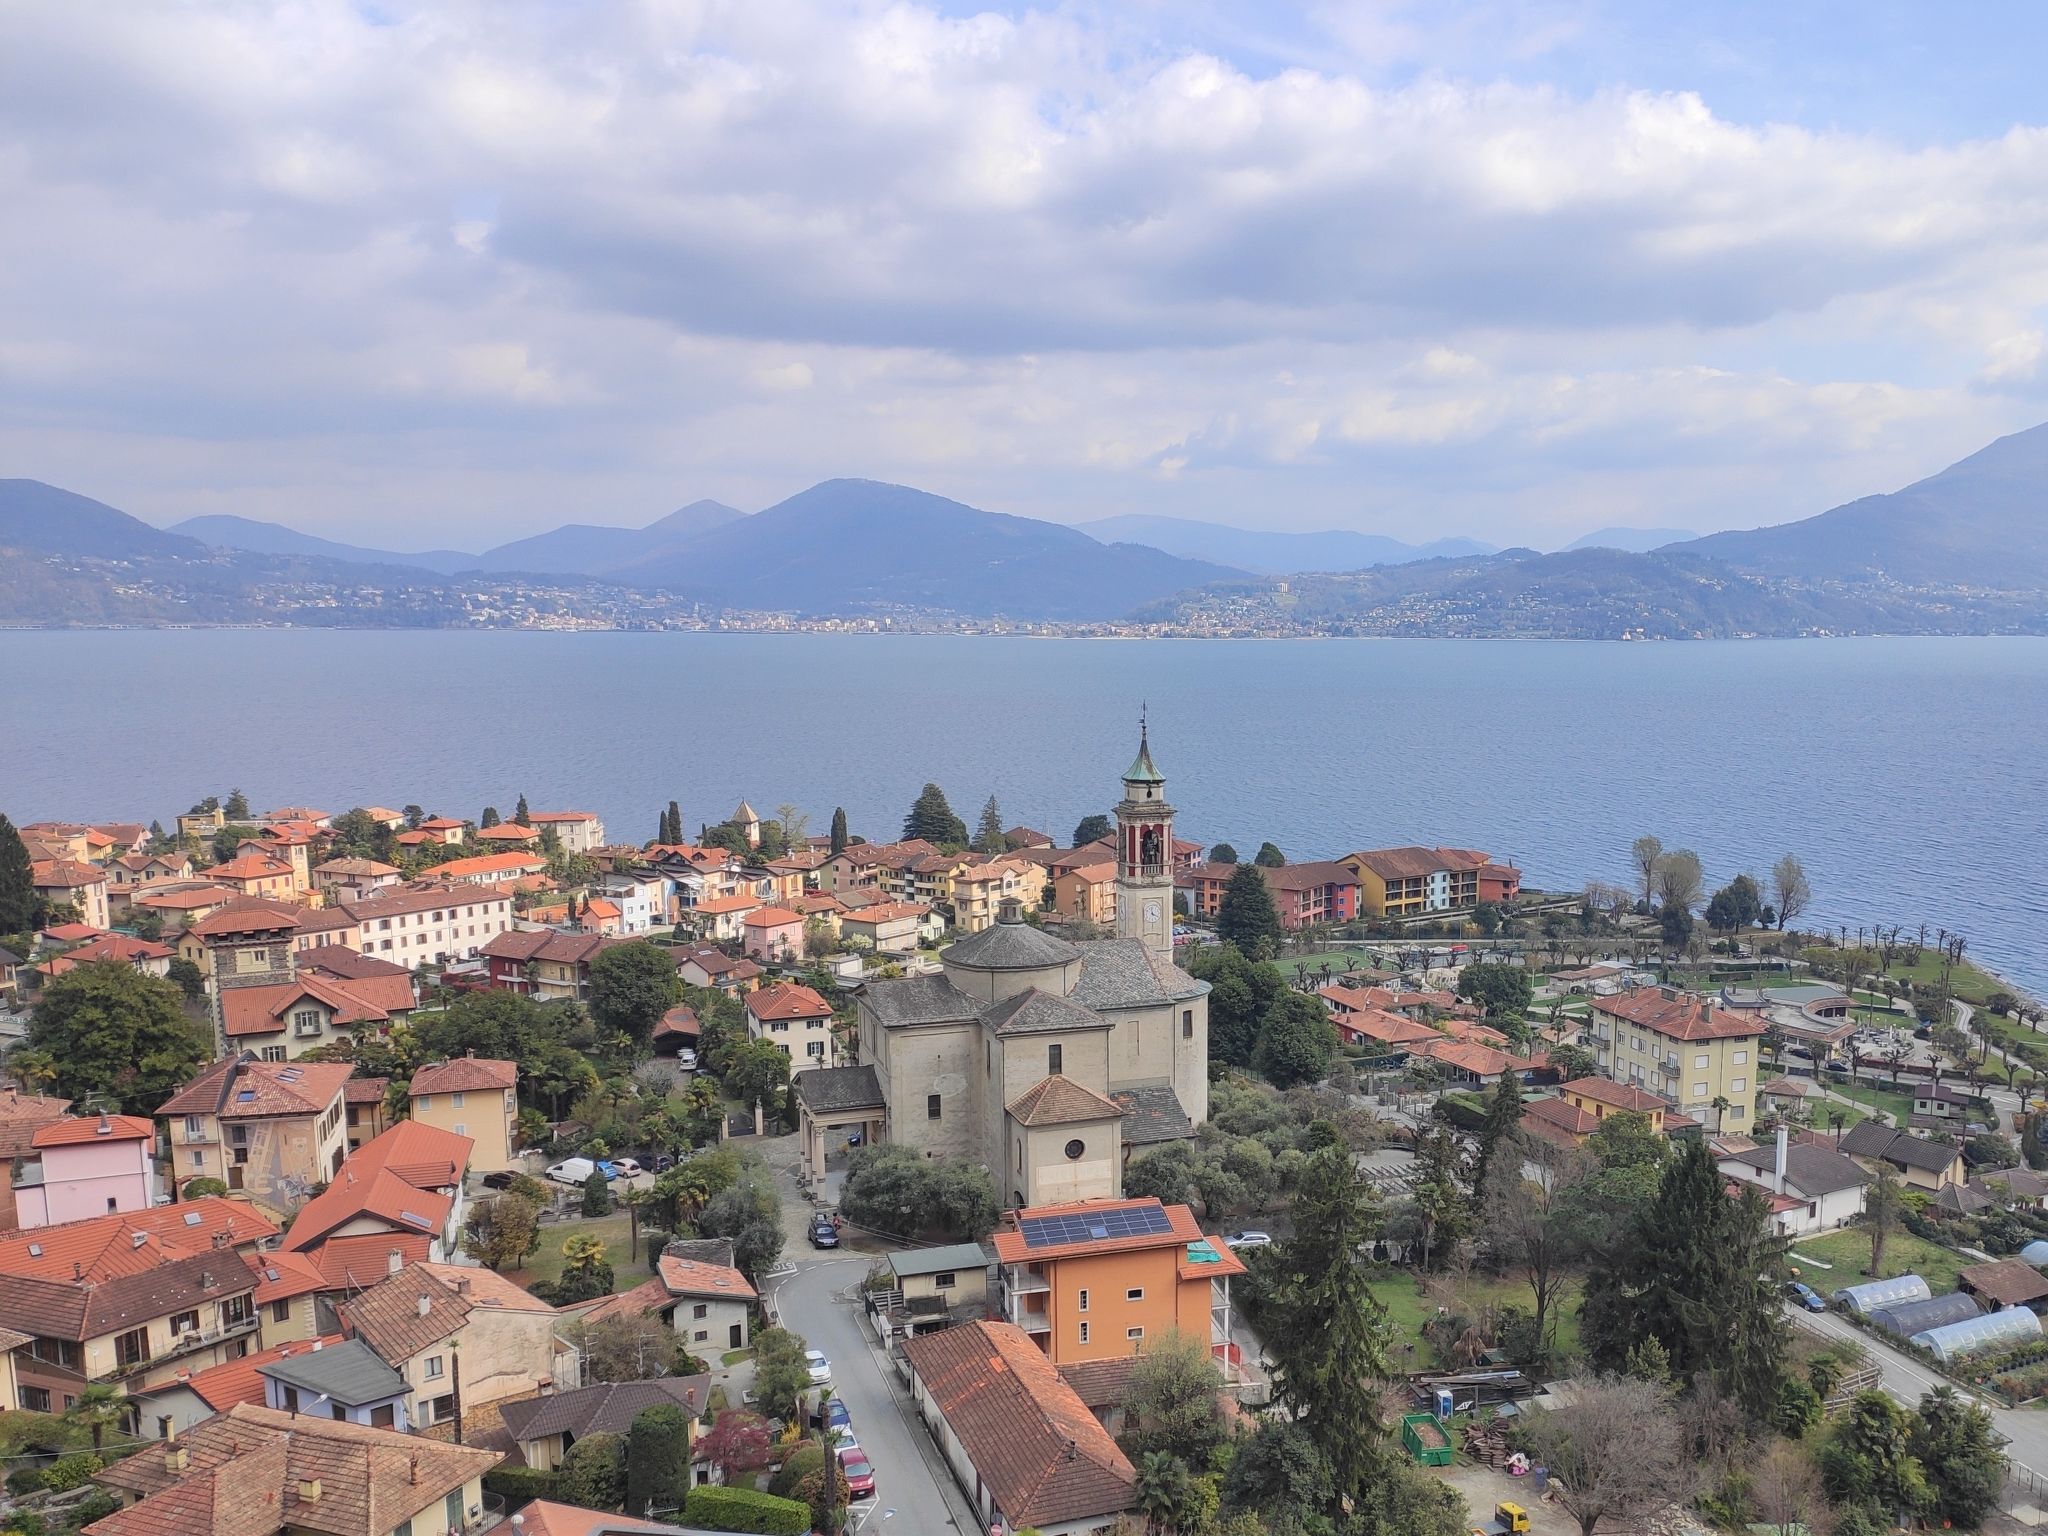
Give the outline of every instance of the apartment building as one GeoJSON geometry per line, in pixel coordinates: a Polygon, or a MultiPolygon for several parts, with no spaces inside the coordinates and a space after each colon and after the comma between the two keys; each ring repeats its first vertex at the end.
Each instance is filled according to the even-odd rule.
{"type": "Polygon", "coordinates": [[[155,1126],[146,1117],[102,1114],[97,1116],[67,1117],[43,1123],[31,1135],[31,1154],[14,1167],[12,1176],[16,1218],[21,1229],[40,1228],[114,1213],[147,1210],[154,1202],[155,1126]]]}
{"type": "Polygon", "coordinates": [[[790,1059],[792,1075],[808,1068],[836,1066],[838,1054],[832,1027],[833,1007],[813,989],[799,984],[775,983],[748,994],[743,1002],[749,1035],[779,1047],[790,1059]]]}
{"type": "Polygon", "coordinates": [[[592,813],[580,811],[531,812],[526,821],[538,832],[553,831],[563,850],[571,854],[588,855],[605,844],[605,828],[600,818],[592,813]]]}
{"type": "MultiPolygon", "coordinates": [[[[1346,862],[1314,861],[1269,868],[1255,865],[1266,882],[1283,926],[1291,930],[1351,921],[1359,914],[1360,879],[1346,862]]],[[[1196,916],[1215,918],[1230,880],[1242,866],[1235,864],[1198,863],[1181,870],[1175,876],[1176,887],[1185,895],[1189,911],[1196,916]]]]}
{"type": "Polygon", "coordinates": [[[469,1167],[480,1173],[500,1172],[516,1167],[517,1067],[514,1062],[469,1056],[421,1066],[409,1082],[410,1116],[415,1121],[473,1141],[469,1167]]]}
{"type": "Polygon", "coordinates": [[[1712,1000],[1666,988],[1644,987],[1591,1001],[1590,1032],[1597,1061],[1606,1074],[1619,1082],[1645,1088],[1672,1101],[1681,1112],[1704,1117],[1714,1129],[1742,1129],[1750,1122],[1764,1022],[1757,1016],[1715,1007],[1712,1000]]]}
{"type": "Polygon", "coordinates": [[[1405,917],[1473,907],[1480,901],[1480,872],[1492,862],[1487,854],[1474,850],[1408,847],[1356,852],[1339,861],[1351,870],[1359,886],[1359,915],[1372,918],[1405,917]]]}
{"type": "Polygon", "coordinates": [[[353,1070],[346,1063],[268,1062],[247,1051],[211,1065],[156,1111],[171,1152],[173,1185],[181,1190],[192,1178],[216,1178],[283,1219],[337,1175],[347,1155],[345,1089],[353,1070]]]}
{"type": "Polygon", "coordinates": [[[512,929],[511,891],[493,884],[461,885],[436,883],[419,884],[381,893],[369,899],[341,904],[361,930],[361,952],[412,969],[422,965],[440,966],[476,959],[485,942],[512,929]]]}

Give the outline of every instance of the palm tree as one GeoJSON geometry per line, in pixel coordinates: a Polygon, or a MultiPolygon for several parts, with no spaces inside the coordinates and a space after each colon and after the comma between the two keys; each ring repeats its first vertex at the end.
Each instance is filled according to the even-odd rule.
{"type": "Polygon", "coordinates": [[[64,1413],[65,1420],[90,1428],[95,1455],[101,1450],[105,1431],[120,1424],[126,1412],[124,1395],[113,1385],[102,1382],[92,1382],[82,1387],[74,1403],[64,1413]]]}
{"type": "Polygon", "coordinates": [[[1716,1095],[1711,1102],[1711,1106],[1716,1115],[1715,1128],[1717,1132],[1721,1130],[1726,1113],[1731,1106],[1731,1101],[1723,1095],[1716,1095]]]}
{"type": "Polygon", "coordinates": [[[1135,1490],[1137,1504],[1147,1517],[1149,1528],[1157,1533],[1178,1530],[1192,1493],[1192,1477],[1185,1463],[1169,1452],[1155,1451],[1144,1455],[1137,1470],[1135,1490]]]}
{"type": "Polygon", "coordinates": [[[33,1094],[40,1095],[56,1082],[60,1071],[55,1058],[45,1049],[18,1050],[9,1057],[9,1068],[23,1087],[33,1094]]]}

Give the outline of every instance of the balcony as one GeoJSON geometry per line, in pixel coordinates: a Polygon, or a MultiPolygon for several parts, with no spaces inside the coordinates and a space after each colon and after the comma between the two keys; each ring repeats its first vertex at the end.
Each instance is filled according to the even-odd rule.
{"type": "Polygon", "coordinates": [[[1049,1314],[1045,1310],[1022,1307],[1013,1299],[1008,1308],[1008,1321],[1026,1333],[1049,1333],[1051,1329],[1049,1314]]]}
{"type": "Polygon", "coordinates": [[[1052,1289],[1049,1278],[1041,1271],[1034,1268],[1011,1267],[1004,1272],[1003,1283],[1005,1291],[1012,1296],[1049,1293],[1052,1289]]]}
{"type": "Polygon", "coordinates": [[[203,1328],[182,1330],[174,1335],[168,1347],[155,1356],[134,1362],[118,1363],[112,1375],[119,1378],[142,1374],[156,1366],[177,1359],[194,1352],[257,1331],[258,1317],[253,1313],[238,1321],[203,1328]]]}

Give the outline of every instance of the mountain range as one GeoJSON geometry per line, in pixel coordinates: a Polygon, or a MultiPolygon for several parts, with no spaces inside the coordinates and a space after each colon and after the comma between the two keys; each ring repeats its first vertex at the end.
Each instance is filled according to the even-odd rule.
{"type": "Polygon", "coordinates": [[[0,480],[0,624],[302,623],[399,625],[698,622],[723,612],[899,619],[912,625],[938,618],[1060,623],[1149,622],[1203,632],[1666,634],[2048,630],[2048,425],[2012,435],[1913,485],[1779,526],[1667,541],[1677,530],[1605,529],[1554,555],[1443,542],[1421,547],[1354,533],[1268,534],[1175,518],[1119,518],[1073,527],[978,509],[922,491],[868,480],[828,480],[751,516],[716,502],[696,501],[641,529],[572,524],[484,551],[390,552],[317,539],[280,524],[207,516],[161,530],[91,498],[32,480],[0,480]]]}
{"type": "Polygon", "coordinates": [[[1621,527],[1605,527],[1586,534],[1564,546],[1561,552],[1600,548],[1635,553],[1645,553],[1668,545],[1695,540],[1700,536],[1689,530],[1621,527]]]}

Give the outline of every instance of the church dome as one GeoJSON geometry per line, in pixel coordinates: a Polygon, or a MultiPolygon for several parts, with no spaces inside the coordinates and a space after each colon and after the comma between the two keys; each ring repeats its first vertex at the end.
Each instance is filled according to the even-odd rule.
{"type": "Polygon", "coordinates": [[[1072,944],[1025,923],[1019,906],[1013,898],[1004,900],[996,923],[983,931],[957,941],[942,952],[941,958],[947,967],[981,971],[1044,970],[1066,966],[1079,959],[1081,951],[1072,944]]]}

